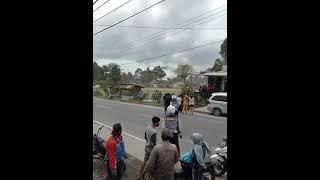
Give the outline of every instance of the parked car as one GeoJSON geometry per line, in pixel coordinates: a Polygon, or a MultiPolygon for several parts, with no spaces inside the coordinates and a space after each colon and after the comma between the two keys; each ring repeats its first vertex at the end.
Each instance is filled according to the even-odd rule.
{"type": "Polygon", "coordinates": [[[218,116],[222,115],[223,114],[227,114],[227,93],[223,92],[219,92],[221,93],[212,93],[212,95],[209,99],[209,104],[207,106],[207,110],[213,114],[213,115],[218,116]]]}

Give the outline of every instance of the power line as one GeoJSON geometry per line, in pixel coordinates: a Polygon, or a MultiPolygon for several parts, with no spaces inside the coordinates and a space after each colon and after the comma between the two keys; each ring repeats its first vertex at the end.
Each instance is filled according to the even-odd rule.
{"type": "MultiPolygon", "coordinates": [[[[150,34],[144,37],[134,41],[127,43],[123,45],[121,45],[115,48],[108,51],[107,52],[107,53],[117,50],[121,49],[122,47],[126,47],[126,46],[140,41],[149,37],[151,37],[158,34],[166,31],[167,30],[163,30],[159,31],[155,33],[150,34]]],[[[223,6],[219,6],[219,7],[212,10],[206,12],[195,17],[189,19],[180,23],[170,26],[169,28],[173,28],[179,26],[188,22],[194,19],[196,19],[204,15],[212,12],[226,5],[221,5],[223,6]]]]}
{"type": "Polygon", "coordinates": [[[139,60],[127,63],[121,64],[119,65],[124,65],[131,64],[139,62],[143,62],[148,61],[159,58],[172,55],[187,51],[188,51],[199,48],[214,44],[219,43],[217,42],[221,42],[224,40],[221,40],[217,41],[201,45],[193,47],[186,49],[185,49],[171,53],[165,54],[158,56],[154,57],[141,60],[139,60]]]}
{"type": "MultiPolygon", "coordinates": [[[[149,44],[149,43],[166,37],[167,34],[172,32],[176,30],[172,30],[172,31],[164,33],[161,34],[150,38],[136,43],[137,44],[133,44],[125,48],[121,48],[113,50],[119,52],[109,52],[106,54],[112,55],[122,53],[128,51],[133,48],[138,46],[139,45],[144,45],[149,44]],[[166,36],[163,36],[164,35],[166,36]],[[158,37],[160,38],[157,38],[158,37]]],[[[224,14],[219,16],[208,20],[209,21],[202,22],[198,24],[192,26],[190,27],[194,27],[208,22],[216,19],[220,17],[226,15],[224,14]]],[[[217,14],[226,10],[222,10],[214,14],[193,22],[186,24],[189,25],[207,18],[217,14]]],[[[189,29],[184,29],[179,31],[178,31],[174,33],[170,34],[170,36],[174,35],[183,31],[187,30],[189,29]]],[[[186,26],[185,24],[184,26],[186,26]]]]}
{"type": "Polygon", "coordinates": [[[116,23],[102,30],[97,32],[98,33],[93,34],[94,36],[114,26],[116,26],[116,25],[121,23],[141,13],[161,3],[165,1],[166,0],[162,0],[144,9],[143,10],[136,13],[116,23]]]}
{"type": "Polygon", "coordinates": [[[104,5],[111,0],[108,0],[105,2],[97,8],[94,10],[92,11],[94,12],[104,5]]]}
{"type": "MultiPolygon", "coordinates": [[[[123,6],[128,3],[132,1],[133,0],[130,0],[121,5],[109,12],[99,18],[94,21],[95,22],[110,14],[123,6]]],[[[110,24],[110,26],[111,26],[111,25],[110,24]]]]}
{"type": "Polygon", "coordinates": [[[98,1],[100,0],[96,0],[93,4],[93,5],[98,1]]]}
{"type": "MultiPolygon", "coordinates": [[[[204,29],[204,30],[209,29],[228,29],[226,28],[220,28],[208,27],[204,27],[196,28],[188,27],[182,28],[184,27],[179,28],[175,28],[163,27],[158,27],[142,26],[116,26],[114,27],[125,28],[129,28],[144,29],[201,29],[199,30],[204,29]]],[[[110,25],[95,25],[98,26],[112,26],[110,25]]]]}
{"type": "MultiPolygon", "coordinates": [[[[155,39],[152,39],[152,40],[141,45],[146,45],[152,43],[153,41],[157,41],[157,40],[165,38],[167,36],[163,36],[155,39]]],[[[131,47],[130,47],[126,49],[119,52],[117,52],[113,53],[113,55],[129,51],[133,48],[135,47],[133,46],[131,47]]],[[[196,25],[195,26],[205,23],[206,23],[213,20],[218,18],[224,15],[221,15],[221,16],[211,19],[209,19],[209,20],[196,25]]],[[[182,31],[178,31],[179,32],[176,32],[170,35],[171,36],[176,34],[182,31]]],[[[153,44],[150,45],[146,47],[149,47],[153,44]]],[[[185,30],[181,30],[183,31],[185,30]]]]}

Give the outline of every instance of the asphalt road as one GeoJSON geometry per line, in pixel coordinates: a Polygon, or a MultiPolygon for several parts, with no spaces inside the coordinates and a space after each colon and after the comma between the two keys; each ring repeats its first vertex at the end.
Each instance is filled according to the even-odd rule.
{"type": "MultiPolygon", "coordinates": [[[[94,98],[93,99],[93,120],[97,121],[106,125],[111,126],[115,123],[120,122],[123,128],[123,131],[128,133],[139,138],[144,139],[144,132],[146,127],[151,124],[151,120],[152,116],[164,117],[164,110],[161,108],[124,103],[116,101],[112,101],[94,98]]],[[[189,151],[192,146],[191,137],[192,133],[198,132],[204,135],[205,141],[209,142],[214,148],[222,139],[222,137],[227,135],[227,117],[215,117],[210,115],[202,114],[195,114],[193,115],[180,114],[180,116],[182,123],[183,138],[180,142],[181,153],[189,151]]],[[[158,132],[158,142],[161,142],[158,132]]]]}

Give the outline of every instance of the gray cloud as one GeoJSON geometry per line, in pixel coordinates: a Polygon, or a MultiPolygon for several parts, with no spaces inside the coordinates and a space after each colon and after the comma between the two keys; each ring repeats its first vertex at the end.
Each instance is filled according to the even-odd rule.
{"type": "MultiPolygon", "coordinates": [[[[157,56],[164,54],[173,52],[199,45],[220,40],[224,40],[227,36],[227,31],[222,29],[214,30],[187,30],[171,35],[169,35],[182,30],[177,30],[167,34],[167,37],[149,43],[145,45],[139,45],[125,52],[116,54],[108,54],[107,52],[117,47],[139,39],[153,33],[161,31],[156,29],[144,29],[122,28],[113,27],[93,37],[93,45],[94,61],[101,65],[108,64],[112,62],[121,64],[157,56]]],[[[118,25],[152,26],[163,27],[168,27],[182,22],[223,5],[228,4],[226,0],[168,0],[153,8],[118,25]]],[[[120,67],[126,72],[130,71],[132,72],[139,67],[145,68],[149,66],[152,67],[157,65],[164,66],[170,66],[174,68],[178,63],[187,63],[192,65],[195,71],[199,71],[204,70],[213,65],[215,59],[220,57],[219,53],[221,42],[216,44],[209,46],[193,50],[183,54],[168,56],[147,62],[124,65],[120,67]]],[[[94,24],[113,24],[145,8],[160,0],[134,0],[113,13],[94,23],[92,32],[96,32],[106,27],[98,26],[94,24]]],[[[94,20],[128,0],[111,0],[107,4],[94,13],[94,20]]],[[[206,27],[227,28],[227,19],[226,15],[209,22],[195,27],[206,27]]],[[[168,77],[173,75],[173,71],[167,70],[168,77]]],[[[226,6],[209,14],[213,14],[226,8],[226,6]]],[[[226,13],[226,11],[209,18],[207,20],[226,13]]],[[[99,7],[98,3],[93,7],[99,7]]],[[[101,5],[104,1],[99,1],[101,5]]],[[[164,32],[172,31],[171,29],[164,32]]],[[[195,24],[187,26],[190,27],[195,24]]]]}

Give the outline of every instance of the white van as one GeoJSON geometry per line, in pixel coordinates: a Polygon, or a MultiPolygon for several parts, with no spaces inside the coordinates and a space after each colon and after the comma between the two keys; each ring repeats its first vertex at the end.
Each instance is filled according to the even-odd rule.
{"type": "Polygon", "coordinates": [[[222,114],[227,114],[227,93],[223,92],[219,92],[221,93],[212,93],[212,95],[209,99],[209,104],[207,106],[207,110],[212,113],[212,114],[216,116],[220,116],[222,114]]]}

